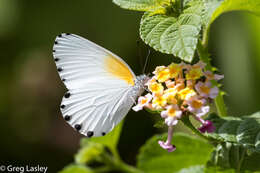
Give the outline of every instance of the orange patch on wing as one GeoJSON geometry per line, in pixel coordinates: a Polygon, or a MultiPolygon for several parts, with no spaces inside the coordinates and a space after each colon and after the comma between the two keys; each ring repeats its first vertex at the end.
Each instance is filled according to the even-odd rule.
{"type": "Polygon", "coordinates": [[[114,76],[121,79],[126,81],[129,84],[133,86],[134,84],[134,77],[128,67],[122,62],[118,59],[114,57],[112,55],[105,58],[105,67],[108,72],[114,76]]]}

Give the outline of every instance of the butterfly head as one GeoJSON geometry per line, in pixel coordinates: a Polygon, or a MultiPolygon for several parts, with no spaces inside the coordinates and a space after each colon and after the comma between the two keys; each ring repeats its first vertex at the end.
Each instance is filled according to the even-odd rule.
{"type": "Polygon", "coordinates": [[[148,82],[148,81],[150,78],[148,75],[144,74],[137,76],[135,81],[135,85],[142,85],[144,88],[145,83],[148,82]]]}
{"type": "Polygon", "coordinates": [[[143,93],[145,89],[145,85],[148,81],[150,78],[148,75],[142,74],[144,75],[140,75],[136,77],[135,82],[134,89],[135,87],[134,91],[138,94],[134,94],[134,95],[138,95],[139,96],[143,93]]]}

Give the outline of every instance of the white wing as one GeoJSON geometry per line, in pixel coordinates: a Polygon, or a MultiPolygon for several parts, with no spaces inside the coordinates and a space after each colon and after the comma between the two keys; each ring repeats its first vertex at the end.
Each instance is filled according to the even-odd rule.
{"type": "Polygon", "coordinates": [[[79,36],[72,34],[61,34],[56,38],[53,50],[53,54],[60,77],[69,91],[63,96],[61,107],[61,111],[65,119],[70,125],[81,133],[89,137],[94,136],[99,136],[104,135],[113,129],[116,124],[118,124],[127,113],[133,104],[133,100],[138,96],[133,92],[134,88],[134,81],[136,77],[127,64],[120,58],[109,51],[79,36]]]}

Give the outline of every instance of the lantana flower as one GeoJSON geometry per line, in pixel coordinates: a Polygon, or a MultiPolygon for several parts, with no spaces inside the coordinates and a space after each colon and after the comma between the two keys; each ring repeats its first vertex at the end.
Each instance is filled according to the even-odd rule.
{"type": "Polygon", "coordinates": [[[175,86],[175,81],[170,80],[166,80],[168,81],[165,81],[165,83],[168,89],[169,88],[174,88],[175,86]]]}
{"type": "Polygon", "coordinates": [[[182,71],[182,66],[184,65],[180,64],[171,63],[168,67],[170,75],[170,78],[174,78],[178,76],[182,71]]]}
{"type": "Polygon", "coordinates": [[[148,83],[148,88],[153,94],[158,95],[158,94],[161,95],[163,93],[164,89],[163,85],[160,83],[155,82],[152,82],[148,83]]]}
{"type": "Polygon", "coordinates": [[[168,68],[164,66],[158,66],[160,67],[156,67],[155,71],[152,73],[155,74],[155,78],[160,82],[164,82],[170,78],[170,72],[169,68],[168,68]]]}
{"type": "Polygon", "coordinates": [[[195,96],[193,97],[192,97],[187,101],[188,107],[187,109],[196,116],[200,117],[208,113],[210,109],[210,108],[207,104],[207,103],[206,99],[198,99],[200,98],[195,96]]]}
{"type": "Polygon", "coordinates": [[[168,137],[166,141],[167,142],[164,142],[160,140],[159,139],[158,143],[161,147],[169,152],[171,152],[175,150],[176,150],[176,146],[171,144],[173,133],[173,127],[171,126],[169,126],[168,131],[168,137]]]}
{"type": "Polygon", "coordinates": [[[201,133],[205,133],[206,132],[210,133],[214,132],[216,128],[215,127],[211,121],[207,120],[205,121],[203,122],[205,123],[202,123],[201,127],[198,128],[201,133]]]}
{"type": "Polygon", "coordinates": [[[196,92],[192,89],[187,87],[183,89],[178,92],[178,96],[179,96],[181,100],[188,100],[192,97],[196,95],[196,92]]]}
{"type": "Polygon", "coordinates": [[[152,107],[159,110],[166,106],[167,102],[167,98],[166,97],[162,95],[157,95],[159,96],[155,96],[152,101],[152,107]]]}
{"type": "Polygon", "coordinates": [[[132,108],[134,111],[138,111],[143,109],[145,107],[151,107],[149,106],[151,99],[152,101],[152,95],[149,93],[144,96],[140,96],[138,99],[138,104],[132,108]]]}
{"type": "Polygon", "coordinates": [[[171,106],[167,106],[165,111],[162,111],[161,113],[161,117],[165,119],[165,124],[169,125],[167,126],[172,126],[177,124],[178,123],[178,119],[180,119],[181,118],[182,112],[178,107],[177,105],[169,105],[171,106]]]}
{"type": "Polygon", "coordinates": [[[200,61],[201,62],[199,62],[196,64],[192,66],[188,66],[188,71],[186,73],[186,79],[189,80],[194,80],[199,79],[202,75],[203,77],[203,73],[202,69],[205,67],[205,63],[204,63],[200,61]]]}
{"type": "Polygon", "coordinates": [[[225,76],[215,74],[209,71],[204,70],[206,64],[200,61],[193,65],[182,63],[179,64],[173,63],[167,66],[158,66],[153,73],[154,75],[150,79],[145,85],[147,88],[148,94],[144,96],[140,96],[138,100],[138,104],[132,108],[133,110],[138,111],[144,108],[144,107],[160,114],[168,128],[168,137],[166,141],[158,141],[159,145],[164,149],[170,152],[174,151],[176,148],[172,143],[173,128],[183,116],[192,116],[202,124],[198,129],[202,133],[209,132],[213,132],[215,128],[212,122],[208,120],[203,120],[202,116],[206,115],[210,110],[209,104],[211,99],[215,98],[219,94],[219,90],[217,86],[213,85],[213,80],[217,81],[223,78],[225,76]]]}
{"type": "Polygon", "coordinates": [[[174,88],[168,88],[170,89],[166,89],[164,92],[164,96],[166,99],[168,104],[177,104],[177,102],[176,95],[178,91],[174,88]]]}
{"type": "Polygon", "coordinates": [[[208,80],[218,80],[216,81],[223,79],[224,77],[224,75],[221,75],[215,74],[210,71],[205,71],[204,74],[208,80]]]}
{"type": "Polygon", "coordinates": [[[205,133],[206,132],[210,133],[215,131],[216,128],[215,127],[211,121],[207,120],[205,120],[200,117],[195,116],[195,120],[196,118],[201,124],[201,125],[198,129],[201,133],[205,133]]]}
{"type": "Polygon", "coordinates": [[[218,86],[217,88],[216,86],[214,87],[213,88],[211,82],[205,82],[207,83],[199,82],[195,85],[195,88],[200,95],[206,98],[208,98],[208,97],[213,99],[216,98],[219,92],[218,86]]]}

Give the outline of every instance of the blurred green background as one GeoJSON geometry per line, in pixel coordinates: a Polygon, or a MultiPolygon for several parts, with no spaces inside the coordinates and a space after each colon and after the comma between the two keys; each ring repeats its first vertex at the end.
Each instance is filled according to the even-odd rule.
{"type": "MultiPolygon", "coordinates": [[[[0,56],[1,60],[0,69],[0,119],[0,129],[1,133],[0,148],[0,164],[24,165],[29,164],[33,165],[49,166],[49,172],[56,172],[73,161],[73,156],[78,149],[81,136],[72,129],[63,119],[60,114],[59,107],[65,88],[58,76],[52,56],[52,48],[55,37],[62,32],[78,34],[112,51],[124,59],[138,75],[142,72],[141,58],[139,57],[137,41],[140,40],[138,32],[141,13],[121,9],[108,0],[80,0],[76,1],[62,0],[47,0],[41,1],[29,0],[25,1],[17,0],[0,0],[0,56]]],[[[213,59],[213,64],[226,76],[223,81],[225,85],[224,89],[227,93],[226,102],[230,115],[238,116],[252,113],[260,110],[260,32],[260,19],[248,13],[233,12],[220,16],[212,26],[210,37],[210,52],[213,59]]],[[[160,131],[153,127],[154,116],[144,112],[135,113],[131,111],[127,116],[119,144],[119,150],[123,158],[127,163],[134,164],[138,149],[150,136],[160,131]]],[[[152,51],[151,57],[152,61],[151,70],[157,65],[168,64],[173,60],[171,56],[152,51]]],[[[144,58],[148,48],[141,44],[142,55],[144,58]]],[[[177,129],[182,130],[181,124],[177,129]]]]}

